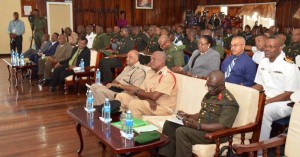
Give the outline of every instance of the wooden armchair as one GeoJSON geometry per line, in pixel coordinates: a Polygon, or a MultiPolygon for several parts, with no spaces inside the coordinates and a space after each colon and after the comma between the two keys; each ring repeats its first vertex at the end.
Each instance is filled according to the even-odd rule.
{"type": "MultiPolygon", "coordinates": [[[[209,157],[213,156],[215,157],[219,157],[220,147],[226,146],[233,150],[233,144],[242,144],[249,143],[258,142],[260,134],[262,119],[264,108],[265,97],[264,93],[260,93],[257,104],[243,104],[239,103],[240,107],[239,112],[234,123],[232,128],[227,129],[211,133],[204,135],[207,140],[213,141],[217,144],[212,144],[204,145],[198,144],[193,146],[193,152],[195,156],[204,157],[209,157]],[[220,143],[220,138],[227,137],[229,138],[228,142],[220,143]],[[254,116],[254,122],[251,122],[254,116]],[[256,113],[256,115],[252,113],[256,113]]],[[[239,102],[236,92],[238,92],[229,89],[238,101],[239,102]]],[[[247,97],[245,92],[240,95],[246,95],[243,97],[247,97]]]]}
{"type": "Polygon", "coordinates": [[[267,157],[269,148],[276,148],[275,153],[277,157],[281,156],[280,155],[280,145],[281,145],[285,144],[285,148],[284,152],[285,156],[290,157],[297,157],[299,156],[298,152],[299,148],[300,134],[300,120],[299,122],[300,116],[300,102],[299,102],[294,105],[293,110],[291,116],[288,132],[288,133],[281,134],[273,138],[263,141],[257,143],[253,143],[248,145],[234,145],[234,150],[235,150],[237,154],[242,154],[246,155],[248,152],[248,156],[251,157],[255,156],[255,152],[259,150],[263,150],[263,157],[267,157]]]}
{"type": "Polygon", "coordinates": [[[113,69],[114,74],[114,78],[115,78],[123,71],[126,66],[126,57],[117,57],[117,59],[121,60],[122,64],[122,67],[118,67],[113,69]]]}
{"type": "Polygon", "coordinates": [[[89,67],[85,67],[85,72],[82,72],[76,73],[72,75],[65,78],[65,94],[68,94],[68,87],[74,85],[79,95],[79,86],[84,85],[86,84],[84,83],[91,83],[93,79],[94,77],[95,79],[95,72],[98,67],[99,62],[101,55],[101,54],[94,50],[91,50],[90,66],[89,67]]]}

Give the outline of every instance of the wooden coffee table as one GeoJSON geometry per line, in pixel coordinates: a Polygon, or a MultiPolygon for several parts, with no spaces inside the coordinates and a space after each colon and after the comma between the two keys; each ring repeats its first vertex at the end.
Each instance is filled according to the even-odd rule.
{"type": "Polygon", "coordinates": [[[99,140],[106,146],[110,147],[116,155],[116,156],[120,156],[123,154],[134,152],[139,152],[153,149],[158,147],[168,142],[168,137],[162,134],[161,135],[160,139],[146,144],[138,144],[134,142],[134,139],[128,140],[121,136],[120,131],[120,129],[115,127],[110,124],[106,124],[102,122],[99,118],[100,112],[96,111],[92,114],[88,114],[84,109],[83,107],[79,107],[81,108],[69,109],[67,112],[71,118],[72,117],[77,123],[76,128],[79,137],[80,143],[80,147],[77,154],[81,154],[84,144],[83,145],[83,140],[81,132],[81,125],[82,125],[95,135],[96,135],[99,140]]]}
{"type": "Polygon", "coordinates": [[[13,74],[13,70],[14,70],[16,83],[15,87],[18,87],[18,75],[19,71],[21,74],[21,78],[23,81],[23,77],[22,72],[26,70],[30,71],[29,72],[29,81],[31,86],[32,84],[32,68],[37,65],[33,63],[31,64],[27,64],[23,66],[17,65],[12,65],[10,59],[2,59],[7,65],[8,70],[9,74],[9,76],[8,80],[10,80],[10,79],[13,74]]]}

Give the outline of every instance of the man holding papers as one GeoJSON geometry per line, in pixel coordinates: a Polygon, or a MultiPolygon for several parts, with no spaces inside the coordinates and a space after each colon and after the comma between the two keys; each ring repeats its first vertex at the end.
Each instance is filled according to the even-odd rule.
{"type": "MultiPolygon", "coordinates": [[[[206,144],[213,143],[208,141],[204,138],[205,134],[212,132],[218,131],[227,128],[231,128],[234,122],[239,109],[239,106],[232,94],[225,88],[225,79],[223,73],[219,71],[214,71],[209,74],[206,85],[208,92],[204,97],[201,104],[202,107],[199,113],[193,114],[188,114],[181,111],[178,112],[178,116],[181,120],[182,117],[183,126],[179,124],[168,121],[165,122],[162,133],[168,136],[170,140],[168,144],[160,148],[159,154],[163,156],[174,157],[192,156],[192,145],[197,144],[206,144]]],[[[222,137],[221,142],[227,141],[227,139],[222,137]]]]}

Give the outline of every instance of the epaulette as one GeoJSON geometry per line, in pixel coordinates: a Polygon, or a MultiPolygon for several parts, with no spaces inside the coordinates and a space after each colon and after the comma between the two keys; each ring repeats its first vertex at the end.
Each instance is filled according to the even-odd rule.
{"type": "Polygon", "coordinates": [[[185,49],[186,46],[184,45],[179,45],[181,46],[176,46],[174,47],[176,51],[177,50],[181,50],[181,51],[185,49]]]}
{"type": "Polygon", "coordinates": [[[293,60],[287,57],[285,57],[284,60],[285,61],[291,64],[294,64],[293,60]]]}

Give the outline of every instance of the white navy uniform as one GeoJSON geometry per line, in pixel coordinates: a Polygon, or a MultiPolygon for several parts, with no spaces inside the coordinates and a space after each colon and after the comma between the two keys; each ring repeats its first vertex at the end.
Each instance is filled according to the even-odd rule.
{"type": "MultiPolygon", "coordinates": [[[[297,91],[295,90],[300,90],[300,75],[299,70],[296,65],[285,60],[285,57],[281,54],[276,58],[274,62],[271,63],[268,58],[263,58],[260,63],[256,73],[255,83],[262,85],[266,95],[267,99],[272,98],[285,92],[285,91],[292,92],[297,91]]],[[[268,104],[265,106],[262,125],[260,137],[260,141],[264,140],[269,139],[270,134],[271,130],[271,125],[273,121],[277,120],[290,115],[292,110],[293,109],[286,104],[292,101],[279,101],[281,102],[276,102],[268,104]]]]}

